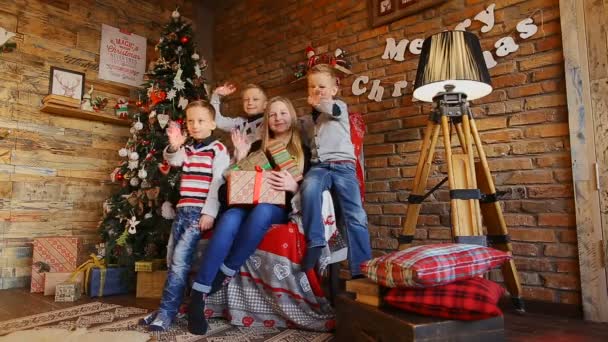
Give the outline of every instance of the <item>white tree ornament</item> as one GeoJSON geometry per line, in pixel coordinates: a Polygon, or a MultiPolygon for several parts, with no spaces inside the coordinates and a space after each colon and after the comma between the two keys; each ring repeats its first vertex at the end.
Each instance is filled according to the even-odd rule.
{"type": "Polygon", "coordinates": [[[130,160],[128,163],[127,169],[134,170],[138,168],[139,164],[137,160],[130,160]]]}
{"type": "Polygon", "coordinates": [[[138,186],[140,182],[139,179],[140,178],[134,177],[130,179],[130,185],[134,187],[138,186]]]}
{"type": "Polygon", "coordinates": [[[131,218],[127,220],[128,227],[129,225],[128,232],[131,234],[136,234],[136,228],[140,221],[137,221],[137,220],[136,216],[132,216],[131,218]]]}
{"type": "Polygon", "coordinates": [[[140,169],[140,171],[138,173],[138,177],[142,179],[145,179],[147,176],[147,171],[144,169],[140,169]]]}
{"type": "Polygon", "coordinates": [[[409,83],[405,80],[401,81],[395,82],[394,87],[393,94],[392,92],[392,97],[398,97],[402,96],[402,94],[401,90],[406,88],[408,84],[409,83]]]}
{"type": "Polygon", "coordinates": [[[137,161],[139,158],[139,156],[137,152],[131,152],[129,155],[129,159],[132,160],[137,161]]]}
{"type": "Polygon", "coordinates": [[[491,52],[487,51],[483,51],[483,55],[487,68],[490,69],[496,66],[497,64],[491,52]]]}
{"type": "Polygon", "coordinates": [[[531,18],[526,18],[518,23],[516,27],[516,31],[520,32],[520,36],[522,39],[526,39],[532,36],[538,31],[538,26],[533,23],[533,19],[531,18]]]}
{"type": "Polygon", "coordinates": [[[512,37],[505,37],[500,39],[495,43],[496,53],[497,56],[502,57],[506,56],[513,52],[517,51],[519,47],[515,42],[512,37]]]}
{"type": "Polygon", "coordinates": [[[466,31],[466,27],[467,29],[471,24],[472,23],[470,19],[467,19],[457,25],[454,29],[454,30],[459,31],[466,31]]]}
{"type": "Polygon", "coordinates": [[[199,64],[195,64],[194,68],[195,74],[197,77],[201,77],[202,76],[202,72],[200,67],[199,64]]]}
{"type": "Polygon", "coordinates": [[[351,87],[351,92],[352,90],[353,95],[357,96],[362,94],[366,92],[367,88],[365,87],[361,88],[361,83],[367,84],[369,81],[369,76],[360,76],[356,78],[351,87]]]}
{"type": "Polygon", "coordinates": [[[373,100],[377,102],[381,102],[384,93],[384,89],[380,84],[380,80],[374,80],[372,83],[372,88],[368,96],[368,99],[373,100]]]}
{"type": "Polygon", "coordinates": [[[129,151],[125,148],[121,148],[118,152],[119,156],[122,157],[127,157],[129,153],[129,151]]]}
{"type": "Polygon", "coordinates": [[[133,129],[134,127],[136,131],[139,131],[143,129],[143,123],[142,123],[138,121],[139,122],[134,123],[133,129]]]}
{"type": "Polygon", "coordinates": [[[171,89],[171,91],[170,89],[168,93],[167,91],[167,98],[168,100],[172,100],[176,97],[177,93],[178,92],[174,89],[171,89]]]}
{"type": "Polygon", "coordinates": [[[158,114],[157,117],[157,119],[161,128],[164,129],[168,123],[170,118],[168,114],[158,114]]]}
{"type": "Polygon", "coordinates": [[[185,109],[188,104],[188,100],[185,98],[181,96],[180,97],[178,104],[178,108],[179,107],[183,109],[185,109]]]}
{"type": "Polygon", "coordinates": [[[491,4],[484,10],[478,13],[474,18],[474,19],[479,21],[485,24],[481,29],[481,32],[485,33],[490,31],[493,28],[495,20],[494,16],[494,12],[495,4],[491,4]]]}

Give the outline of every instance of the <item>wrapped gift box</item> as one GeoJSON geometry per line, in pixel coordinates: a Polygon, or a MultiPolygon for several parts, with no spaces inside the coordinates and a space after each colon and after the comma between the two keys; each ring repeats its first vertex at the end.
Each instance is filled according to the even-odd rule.
{"type": "Polygon", "coordinates": [[[269,171],[232,171],[228,177],[228,205],[242,205],[264,203],[268,203],[280,205],[285,205],[285,192],[272,189],[267,178],[269,171]]]}
{"type": "Polygon", "coordinates": [[[136,298],[161,298],[165,283],[167,275],[167,271],[156,271],[152,272],[137,272],[137,277],[136,298]]]}
{"type": "Polygon", "coordinates": [[[81,239],[76,237],[44,237],[34,239],[33,248],[31,292],[44,292],[44,272],[71,272],[87,258],[87,252],[81,239]]]}
{"type": "Polygon", "coordinates": [[[56,285],[55,298],[55,302],[72,302],[76,301],[81,297],[82,289],[82,282],[73,282],[67,281],[69,282],[63,282],[56,285]]]}
{"type": "Polygon", "coordinates": [[[91,297],[100,297],[110,295],[125,294],[129,292],[129,273],[127,267],[108,267],[104,269],[96,267],[90,269],[88,283],[88,295],[91,297]]]}
{"type": "Polygon", "coordinates": [[[165,259],[153,259],[155,260],[145,261],[136,261],[135,264],[135,272],[152,272],[160,270],[164,268],[165,268],[165,263],[166,263],[165,259]]]}
{"type": "Polygon", "coordinates": [[[236,164],[231,167],[232,170],[249,171],[254,171],[256,168],[256,166],[260,167],[261,169],[268,170],[272,168],[271,164],[263,151],[257,151],[251,153],[245,158],[236,164]]]}
{"type": "Polygon", "coordinates": [[[279,141],[274,141],[273,143],[269,144],[268,149],[269,153],[270,153],[275,165],[281,170],[288,171],[294,178],[297,182],[303,178],[302,172],[301,172],[295,159],[288,151],[285,144],[279,141]]]}
{"type": "Polygon", "coordinates": [[[33,248],[30,246],[22,247],[0,247],[0,289],[22,288],[26,288],[30,286],[32,267],[32,254],[33,248]]]}
{"type": "MultiPolygon", "coordinates": [[[[51,295],[55,295],[57,285],[61,283],[68,282],[72,274],[71,272],[46,272],[44,279],[44,296],[51,295]]],[[[73,281],[79,283],[83,284],[84,278],[84,272],[78,273],[73,281]]]]}

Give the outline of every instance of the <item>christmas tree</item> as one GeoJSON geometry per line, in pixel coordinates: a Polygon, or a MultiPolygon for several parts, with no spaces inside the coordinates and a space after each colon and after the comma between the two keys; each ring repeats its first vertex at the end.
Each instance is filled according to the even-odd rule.
{"type": "Polygon", "coordinates": [[[173,219],[175,215],[174,206],[178,199],[178,193],[180,170],[169,166],[164,162],[162,153],[168,142],[165,130],[171,120],[183,126],[185,115],[184,109],[190,100],[207,99],[205,80],[202,74],[206,67],[206,61],[197,54],[192,39],[192,25],[184,20],[176,9],[172,14],[172,20],[162,29],[162,35],[154,49],[159,52],[158,60],[151,62],[146,75],[146,82],[134,107],[125,112],[126,101],[117,104],[117,114],[128,116],[132,123],[131,131],[132,135],[124,147],[117,152],[125,160],[111,173],[111,180],[121,185],[120,190],[104,202],[104,216],[100,226],[100,232],[105,245],[106,262],[129,266],[136,261],[164,257],[173,219]]]}

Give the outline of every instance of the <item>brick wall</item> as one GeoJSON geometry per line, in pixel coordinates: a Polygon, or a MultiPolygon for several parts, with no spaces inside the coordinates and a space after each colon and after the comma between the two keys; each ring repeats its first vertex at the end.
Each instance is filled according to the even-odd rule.
{"type": "MultiPolygon", "coordinates": [[[[304,59],[304,49],[310,43],[319,54],[340,47],[348,52],[356,74],[382,80],[387,89],[382,102],[369,101],[367,95],[355,96],[351,93],[352,76],[344,81],[341,93],[352,110],[364,113],[367,126],[365,145],[367,185],[366,204],[373,247],[378,253],[395,249],[407,206],[406,199],[411,189],[423,129],[430,106],[412,101],[411,93],[418,57],[408,52],[404,62],[381,59],[388,36],[396,40],[420,38],[456,25],[467,18],[471,19],[492,3],[496,3],[494,29],[480,35],[481,23],[474,20],[469,30],[479,34],[484,49],[490,49],[499,38],[511,35],[520,46],[518,51],[504,57],[495,57],[498,65],[491,69],[494,90],[492,94],[475,102],[473,108],[498,189],[507,193],[502,204],[513,241],[515,258],[524,287],[526,298],[565,303],[580,303],[575,222],[571,175],[566,100],[564,84],[558,0],[505,0],[501,1],[451,0],[446,4],[374,29],[368,27],[366,1],[296,1],[248,0],[217,14],[215,30],[215,80],[231,80],[239,84],[258,83],[267,88],[270,95],[284,95],[292,99],[301,113],[306,111],[305,81],[292,83],[291,66],[304,59]],[[540,30],[525,41],[516,35],[515,24],[532,15],[540,30]],[[392,83],[404,79],[410,82],[403,97],[391,98],[392,83]]],[[[450,238],[447,191],[441,190],[423,206],[415,237],[425,242],[444,241],[450,238]]],[[[433,168],[429,184],[434,184],[444,177],[445,166],[438,163],[433,168]]],[[[236,96],[226,102],[225,111],[236,114],[241,110],[236,96]]],[[[493,274],[494,279],[500,279],[500,274],[493,274]]],[[[438,159],[443,160],[440,149],[438,159]]]]}
{"type": "MultiPolygon", "coordinates": [[[[160,36],[160,23],[168,20],[175,4],[163,5],[161,1],[82,1],[78,0],[34,1],[0,1],[0,26],[17,34],[14,40],[18,46],[14,52],[0,54],[0,136],[0,203],[0,246],[25,244],[35,236],[62,235],[75,235],[97,239],[97,228],[103,202],[114,189],[109,183],[109,173],[120,161],[116,151],[123,146],[129,133],[128,127],[53,115],[39,111],[41,100],[48,92],[50,65],[85,72],[87,80],[97,79],[101,23],[122,28],[148,38],[149,56],[154,53],[154,46],[160,36]]],[[[186,1],[176,1],[182,4],[182,13],[186,15],[192,8],[186,1]]],[[[115,94],[110,103],[115,103],[115,94]]],[[[96,92],[100,95],[113,96],[96,92]]]]}

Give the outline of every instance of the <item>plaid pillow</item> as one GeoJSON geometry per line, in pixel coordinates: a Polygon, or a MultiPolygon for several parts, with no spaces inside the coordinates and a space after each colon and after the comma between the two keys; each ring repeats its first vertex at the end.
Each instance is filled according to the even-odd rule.
{"type": "Polygon", "coordinates": [[[496,304],[504,293],[504,289],[499,285],[491,281],[477,277],[444,285],[429,288],[391,289],[384,299],[390,305],[409,311],[428,316],[438,317],[461,320],[478,320],[501,315],[503,314],[496,304]]]}
{"type": "Polygon", "coordinates": [[[432,244],[412,247],[405,250],[397,251],[365,262],[360,266],[367,277],[380,284],[387,287],[425,287],[436,286],[460,280],[469,279],[500,265],[511,258],[508,253],[491,248],[477,245],[448,243],[446,244],[432,244]]]}

